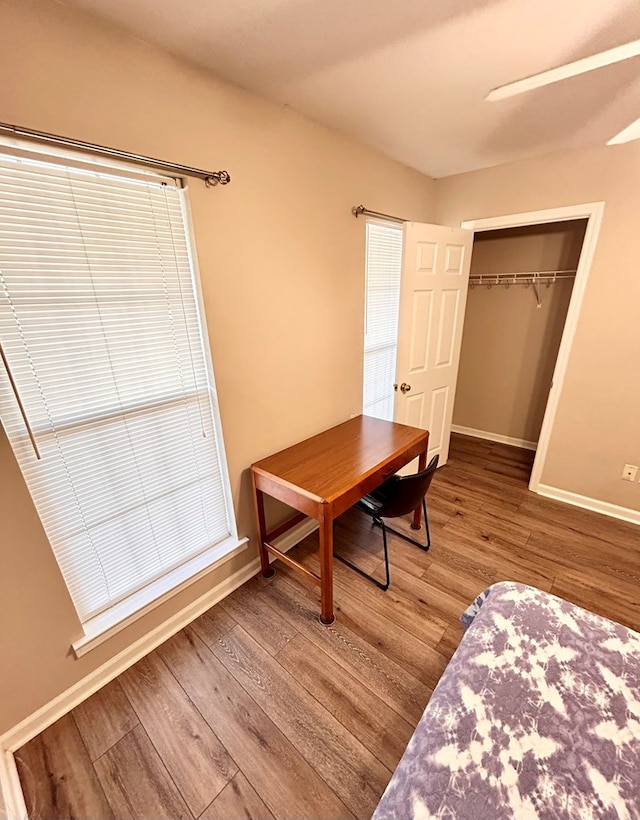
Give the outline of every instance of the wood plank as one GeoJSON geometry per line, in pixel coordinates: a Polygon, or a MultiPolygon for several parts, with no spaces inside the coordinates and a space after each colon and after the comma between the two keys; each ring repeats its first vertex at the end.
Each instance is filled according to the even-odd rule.
{"type": "MultiPolygon", "coordinates": [[[[340,755],[324,756],[320,767],[308,762],[208,648],[241,623],[268,652],[280,650],[267,665],[272,680],[289,675],[387,768],[399,754],[410,727],[417,722],[446,660],[453,654],[464,633],[457,616],[478,589],[500,579],[529,583],[640,630],[638,527],[532,494],[521,474],[531,454],[488,442],[453,435],[449,464],[437,471],[426,501],[438,509],[431,552],[425,554],[391,535],[391,589],[385,594],[341,564],[336,566],[336,623],[327,629],[318,623],[318,589],[282,567],[272,582],[255,576],[238,595],[213,608],[158,653],[176,674],[190,699],[242,768],[204,810],[203,820],[222,817],[348,817],[351,813],[320,776],[343,764],[340,755]],[[456,527],[457,512],[480,514],[476,527],[456,527]],[[276,662],[283,670],[275,676],[272,666],[276,662]],[[523,544],[522,531],[532,533],[523,544]]],[[[17,765],[32,817],[49,820],[55,817],[109,817],[110,808],[83,746],[115,752],[132,734],[122,736],[131,717],[118,682],[85,704],[84,724],[79,707],[17,753],[31,758],[17,765]],[[76,724],[80,725],[87,741],[84,745],[76,724]]],[[[145,755],[138,750],[114,764],[111,775],[123,801],[121,777],[135,798],[139,785],[144,799],[124,805],[123,815],[149,820],[149,804],[158,799],[145,755]]],[[[347,527],[336,526],[336,546],[344,537],[346,548],[380,556],[380,531],[370,529],[365,518],[346,513],[347,527]]],[[[319,567],[317,535],[292,549],[292,555],[313,569],[319,567]]],[[[148,739],[151,768],[165,784],[173,782],[148,739]]],[[[208,762],[197,770],[202,783],[209,777],[208,762]]]]}
{"type": "MultiPolygon", "coordinates": [[[[192,816],[142,726],[138,725],[93,764],[117,820],[133,820],[137,818],[152,818],[156,820],[192,820],[192,816]]],[[[101,815],[86,815],[92,817],[101,815]]]]}
{"type": "Polygon", "coordinates": [[[297,820],[302,817],[344,818],[353,816],[312,767],[191,629],[187,628],[178,633],[159,648],[161,656],[181,685],[222,742],[252,786],[275,816],[297,820]]]}
{"type": "MultiPolygon", "coordinates": [[[[423,578],[417,578],[399,567],[395,568],[391,581],[391,586],[386,592],[377,588],[369,581],[346,567],[336,566],[334,572],[336,586],[347,592],[348,596],[341,596],[336,606],[340,606],[345,598],[359,598],[371,610],[385,616],[425,643],[434,646],[441,637],[449,621],[458,618],[470,602],[461,597],[430,588],[423,578]]],[[[305,563],[314,566],[317,559],[312,552],[304,556],[305,563]]]]}
{"type": "Polygon", "coordinates": [[[279,574],[262,593],[266,601],[285,617],[294,618],[300,631],[375,694],[403,717],[411,722],[417,723],[431,694],[431,690],[390,659],[356,635],[337,620],[334,624],[327,627],[319,622],[316,609],[312,602],[279,574]]]}
{"type": "Polygon", "coordinates": [[[493,499],[484,502],[483,511],[494,518],[513,523],[529,530],[533,534],[537,532],[564,539],[573,539],[579,544],[598,543],[598,540],[577,530],[566,522],[562,525],[537,514],[533,514],[523,509],[526,499],[515,510],[512,505],[493,499]]]}
{"type": "MultiPolygon", "coordinates": [[[[393,571],[393,566],[398,567],[420,578],[427,568],[431,565],[433,558],[431,551],[424,551],[406,542],[391,533],[389,539],[389,559],[391,567],[391,574],[393,571]]],[[[432,546],[436,546],[439,540],[440,527],[434,527],[430,521],[430,528],[432,540],[432,546]]],[[[424,534],[421,530],[420,537],[424,534]]]]}
{"type": "Polygon", "coordinates": [[[573,532],[563,537],[553,525],[551,530],[543,533],[534,530],[527,544],[527,548],[535,559],[556,571],[565,568],[571,570],[580,567],[610,576],[615,581],[619,580],[635,584],[640,583],[640,563],[638,559],[637,550],[616,544],[613,548],[608,548],[601,540],[573,532]],[[562,549],[558,550],[557,544],[562,540],[562,549]]]}
{"type": "MultiPolygon", "coordinates": [[[[335,534],[336,542],[347,548],[353,545],[363,547],[375,558],[380,561],[384,559],[382,530],[374,524],[372,518],[359,510],[352,508],[337,519],[335,523],[336,530],[335,534]]],[[[388,524],[413,539],[426,543],[426,535],[423,523],[418,531],[412,528],[414,512],[404,516],[388,519],[388,524]]],[[[434,532],[449,518],[450,514],[442,515],[433,512],[429,519],[431,528],[434,532]]],[[[412,549],[410,545],[390,532],[389,537],[394,543],[398,543],[412,549]]],[[[424,552],[415,547],[419,554],[424,552]]]]}
{"type": "Polygon", "coordinates": [[[55,818],[98,818],[108,820],[114,816],[92,765],[77,727],[70,712],[16,752],[15,757],[29,817],[33,820],[51,820],[55,818]]]}
{"type": "Polygon", "coordinates": [[[394,582],[397,586],[406,596],[418,601],[428,608],[433,614],[447,623],[456,622],[467,607],[477,595],[466,597],[463,590],[457,586],[447,592],[440,587],[431,585],[426,574],[421,578],[416,578],[398,568],[394,574],[394,582]]]}
{"type": "Polygon", "coordinates": [[[491,541],[499,538],[516,546],[524,546],[531,533],[530,529],[482,511],[473,511],[459,510],[447,523],[443,529],[451,533],[466,535],[481,541],[491,541]]]}
{"type": "Polygon", "coordinates": [[[273,820],[272,814],[253,788],[242,772],[238,772],[211,804],[203,813],[198,820],[273,820]]]}
{"type": "Polygon", "coordinates": [[[236,625],[236,621],[222,605],[221,601],[193,621],[190,625],[204,643],[209,646],[229,631],[236,625]]]}
{"type": "Polygon", "coordinates": [[[527,584],[541,590],[549,592],[553,584],[554,576],[546,569],[540,566],[540,571],[534,570],[532,561],[515,556],[510,560],[496,556],[491,556],[491,561],[496,566],[495,578],[495,582],[504,581],[515,581],[521,583],[527,584]],[[541,571],[544,569],[545,574],[541,571]]]}
{"type": "MultiPolygon", "coordinates": [[[[426,603],[406,595],[394,581],[396,573],[391,576],[391,587],[386,591],[379,589],[371,582],[357,574],[351,569],[337,563],[334,567],[334,581],[341,594],[335,596],[338,605],[343,598],[359,598],[373,612],[386,617],[408,632],[429,645],[435,645],[446,625],[446,621],[434,613],[433,608],[426,603]]],[[[313,554],[304,557],[304,562],[313,567],[317,564],[317,557],[313,554]]]]}
{"type": "Polygon", "coordinates": [[[137,713],[149,737],[192,813],[197,817],[213,800],[237,772],[237,767],[210,727],[194,706],[155,650],[123,673],[120,678],[123,688],[137,713]]]}
{"type": "Polygon", "coordinates": [[[230,615],[235,622],[243,627],[269,654],[274,655],[297,635],[297,631],[291,623],[283,618],[271,608],[261,606],[256,597],[255,590],[244,585],[222,601],[223,610],[230,615]]]}
{"type": "Polygon", "coordinates": [[[447,629],[437,648],[438,652],[444,656],[448,660],[450,660],[458,646],[465,632],[464,628],[460,622],[456,624],[451,624],[447,629]]]}
{"type": "Polygon", "coordinates": [[[383,563],[384,557],[382,537],[379,529],[371,526],[371,519],[359,511],[352,509],[337,519],[334,523],[334,553],[353,563],[367,573],[378,576],[384,581],[384,570],[383,563]]]}
{"type": "Polygon", "coordinates": [[[545,564],[541,564],[526,546],[517,547],[499,538],[475,540],[471,537],[448,532],[445,527],[441,534],[442,544],[454,552],[458,552],[460,556],[472,556],[490,571],[494,581],[509,580],[528,584],[540,589],[549,591],[553,582],[553,571],[545,564]]]}
{"type": "Polygon", "coordinates": [[[254,640],[242,627],[238,626],[213,645],[212,651],[242,686],[352,812],[358,817],[372,814],[392,773],[293,677],[254,640]]]}
{"type": "MultiPolygon", "coordinates": [[[[342,596],[335,610],[340,616],[340,623],[402,667],[430,689],[434,688],[444,670],[446,663],[444,659],[435,649],[445,631],[446,626],[439,627],[434,632],[433,644],[429,645],[408,633],[392,621],[379,614],[372,615],[366,603],[351,596],[342,596]]],[[[312,592],[302,581],[292,573],[286,576],[288,581],[313,601],[312,592]]]]}
{"type": "Polygon", "coordinates": [[[528,466],[531,469],[535,459],[535,450],[523,448],[499,442],[492,442],[491,445],[490,455],[488,459],[489,462],[502,461],[517,463],[528,466]]]}
{"type": "Polygon", "coordinates": [[[612,582],[593,572],[586,576],[581,570],[567,570],[563,569],[556,576],[551,589],[551,593],[640,632],[640,600],[637,586],[620,581],[612,582]]]}
{"type": "Polygon", "coordinates": [[[474,496],[470,496],[465,493],[459,491],[458,487],[449,484],[447,480],[449,465],[446,465],[437,471],[427,497],[427,502],[430,507],[437,504],[442,511],[449,511],[449,516],[461,508],[480,510],[484,499],[477,494],[474,496]]]}
{"type": "Polygon", "coordinates": [[[424,574],[423,579],[431,588],[440,590],[443,594],[455,589],[456,597],[470,603],[489,586],[485,579],[480,579],[457,568],[453,569],[447,566],[433,563],[424,574]]]}
{"type": "Polygon", "coordinates": [[[374,560],[383,561],[383,544],[380,529],[375,526],[369,516],[354,508],[352,508],[334,520],[334,532],[336,544],[340,543],[344,550],[354,547],[364,547],[374,560]]]}
{"type": "Polygon", "coordinates": [[[549,592],[557,567],[539,559],[529,548],[529,542],[523,546],[517,546],[496,538],[484,544],[488,561],[496,568],[496,581],[505,580],[513,580],[531,585],[549,592]]]}
{"type": "MultiPolygon", "coordinates": [[[[417,563],[422,559],[428,559],[429,555],[422,547],[426,546],[426,530],[422,522],[419,530],[414,530],[412,526],[413,520],[413,514],[410,515],[386,519],[387,525],[422,545],[420,546],[410,544],[395,533],[387,529],[390,557],[398,550],[403,550],[413,556],[417,563]]],[[[432,536],[436,535],[450,516],[446,514],[440,522],[432,510],[433,504],[427,507],[432,536]]],[[[382,535],[379,529],[377,530],[379,541],[382,542],[382,535]]]]}
{"type": "Polygon", "coordinates": [[[379,614],[372,616],[360,599],[345,597],[336,606],[336,611],[342,614],[341,622],[355,634],[399,665],[431,690],[435,687],[446,665],[442,657],[435,648],[444,632],[440,627],[434,634],[439,638],[430,645],[408,633],[391,620],[379,614]]]}
{"type": "Polygon", "coordinates": [[[415,728],[378,698],[360,685],[359,681],[304,636],[299,635],[278,654],[277,659],[290,674],[355,736],[391,771],[395,768],[415,728]]]}
{"type": "Polygon", "coordinates": [[[460,572],[472,577],[488,586],[495,582],[496,568],[491,563],[487,563],[486,558],[479,550],[475,542],[445,533],[441,533],[438,543],[433,551],[431,565],[441,568],[445,568],[452,572],[460,572]],[[448,544],[452,544],[451,548],[448,544]]]}
{"type": "Polygon", "coordinates": [[[138,724],[138,719],[121,687],[120,683],[117,679],[108,683],[97,692],[74,709],[73,715],[91,760],[94,761],[138,724]]]}
{"type": "MultiPolygon", "coordinates": [[[[448,502],[431,494],[427,498],[427,513],[429,520],[431,531],[435,531],[446,523],[454,512],[454,510],[448,502]]],[[[394,526],[392,522],[406,519],[403,518],[399,519],[390,519],[390,523],[394,526]]],[[[413,537],[416,537],[416,531],[413,531],[413,537]]],[[[424,527],[420,532],[424,533],[424,527]]]]}
{"type": "Polygon", "coordinates": [[[522,512],[535,516],[539,522],[552,522],[563,528],[569,528],[575,532],[600,539],[605,542],[605,549],[610,545],[625,545],[633,549],[637,549],[638,537],[638,525],[605,516],[596,512],[573,506],[568,504],[531,493],[527,493],[523,501],[521,507],[522,512]]]}
{"type": "Polygon", "coordinates": [[[447,471],[441,480],[457,492],[463,498],[474,499],[481,504],[490,499],[508,502],[512,502],[517,505],[521,503],[526,491],[522,484],[507,483],[506,477],[492,475],[483,470],[479,471],[467,465],[458,463],[454,465],[450,463],[445,467],[447,471]]]}
{"type": "Polygon", "coordinates": [[[450,450],[450,457],[452,452],[458,457],[463,452],[467,452],[471,453],[476,457],[490,452],[493,442],[487,439],[483,439],[459,433],[453,433],[451,437],[450,450]]]}
{"type": "Polygon", "coordinates": [[[499,461],[489,465],[485,466],[484,470],[494,475],[504,476],[513,479],[518,479],[522,481],[528,481],[531,474],[531,465],[527,464],[510,463],[507,461],[499,461]]]}

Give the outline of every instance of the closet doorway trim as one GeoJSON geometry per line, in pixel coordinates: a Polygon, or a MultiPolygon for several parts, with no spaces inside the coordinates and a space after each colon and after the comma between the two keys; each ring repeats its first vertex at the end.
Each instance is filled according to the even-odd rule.
{"type": "Polygon", "coordinates": [[[546,407],[529,485],[530,491],[538,493],[556,415],[559,398],[564,382],[569,358],[582,306],[583,299],[596,247],[604,210],[604,202],[589,203],[466,221],[461,222],[460,227],[477,231],[493,230],[583,219],[588,220],[562,336],[554,371],[551,388],[546,407]]]}

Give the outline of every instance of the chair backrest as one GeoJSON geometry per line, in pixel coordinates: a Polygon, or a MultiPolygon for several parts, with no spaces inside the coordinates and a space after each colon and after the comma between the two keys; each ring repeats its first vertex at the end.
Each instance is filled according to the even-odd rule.
{"type": "Polygon", "coordinates": [[[393,476],[383,483],[376,493],[377,497],[382,499],[382,505],[378,512],[379,517],[397,517],[405,515],[416,509],[421,503],[429,488],[438,464],[439,456],[435,455],[431,460],[425,470],[408,476],[393,476]]]}

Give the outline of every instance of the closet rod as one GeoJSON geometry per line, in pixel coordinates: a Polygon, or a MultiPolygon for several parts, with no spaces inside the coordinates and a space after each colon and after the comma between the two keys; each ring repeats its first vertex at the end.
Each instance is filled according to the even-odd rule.
{"type": "Polygon", "coordinates": [[[550,284],[560,279],[565,279],[574,278],[576,274],[576,270],[557,270],[555,271],[529,271],[494,273],[471,274],[469,278],[469,284],[476,285],[525,284],[537,283],[550,284]]]}

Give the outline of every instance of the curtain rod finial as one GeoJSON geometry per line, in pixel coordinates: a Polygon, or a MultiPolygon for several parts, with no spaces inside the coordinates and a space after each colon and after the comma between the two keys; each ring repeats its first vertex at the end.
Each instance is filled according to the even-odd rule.
{"type": "Polygon", "coordinates": [[[356,218],[360,215],[362,215],[366,210],[365,206],[361,205],[357,205],[359,206],[353,206],[351,210],[351,211],[356,218]]]}
{"type": "Polygon", "coordinates": [[[205,177],[204,181],[207,187],[213,187],[218,184],[225,185],[231,182],[231,176],[226,170],[222,170],[205,177]]]}

